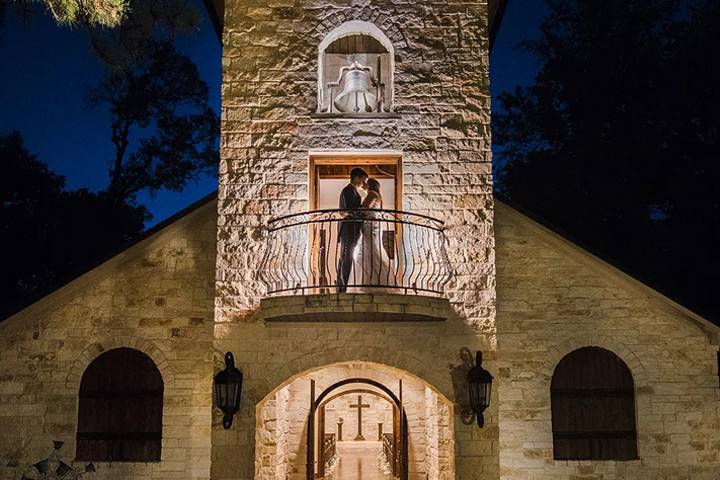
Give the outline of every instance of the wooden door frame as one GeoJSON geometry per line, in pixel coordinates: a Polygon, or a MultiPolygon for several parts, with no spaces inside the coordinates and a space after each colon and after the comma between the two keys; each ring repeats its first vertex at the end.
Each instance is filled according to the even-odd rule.
{"type": "Polygon", "coordinates": [[[309,168],[308,172],[309,178],[309,210],[316,210],[318,206],[317,166],[324,165],[356,165],[360,167],[364,165],[392,165],[396,166],[395,184],[395,210],[402,210],[403,173],[402,166],[402,152],[392,151],[336,151],[334,152],[310,152],[309,157],[309,168]]]}

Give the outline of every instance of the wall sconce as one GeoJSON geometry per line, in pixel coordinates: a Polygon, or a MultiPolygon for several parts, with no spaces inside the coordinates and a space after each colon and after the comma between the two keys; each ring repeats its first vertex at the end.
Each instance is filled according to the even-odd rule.
{"type": "Polygon", "coordinates": [[[491,390],[493,377],[490,373],[482,367],[482,352],[477,350],[475,364],[468,373],[467,378],[469,386],[469,398],[472,411],[476,417],[477,421],[478,427],[482,428],[484,425],[484,420],[483,413],[488,407],[490,403],[491,390]]]}
{"type": "Polygon", "coordinates": [[[225,355],[225,360],[226,368],[218,373],[214,378],[214,397],[216,405],[224,414],[223,421],[223,429],[229,429],[232,424],[234,414],[238,412],[239,408],[242,388],[243,375],[241,371],[235,367],[233,354],[228,351],[225,355]]]}

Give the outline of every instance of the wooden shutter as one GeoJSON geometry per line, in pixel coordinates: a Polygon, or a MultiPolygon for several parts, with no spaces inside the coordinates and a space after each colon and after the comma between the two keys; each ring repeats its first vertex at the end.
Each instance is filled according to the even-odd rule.
{"type": "Polygon", "coordinates": [[[638,458],[634,394],[634,385],[631,373],[623,361],[610,351],[596,347],[586,347],[573,351],[561,360],[553,375],[551,389],[554,459],[559,460],[629,460],[638,458]]]}
{"type": "Polygon", "coordinates": [[[163,393],[163,383],[161,375],[154,363],[146,354],[130,348],[118,348],[102,354],[91,363],[83,375],[80,388],[76,458],[82,461],[159,461],[161,456],[163,393]]]}

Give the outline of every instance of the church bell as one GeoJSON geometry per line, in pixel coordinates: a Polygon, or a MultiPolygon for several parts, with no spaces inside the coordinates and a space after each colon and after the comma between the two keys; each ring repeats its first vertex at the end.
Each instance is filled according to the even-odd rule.
{"type": "Polygon", "coordinates": [[[334,106],[337,111],[344,113],[373,112],[376,107],[377,97],[373,90],[372,83],[368,69],[355,64],[350,69],[345,72],[344,85],[343,91],[338,95],[334,102],[334,106]]]}

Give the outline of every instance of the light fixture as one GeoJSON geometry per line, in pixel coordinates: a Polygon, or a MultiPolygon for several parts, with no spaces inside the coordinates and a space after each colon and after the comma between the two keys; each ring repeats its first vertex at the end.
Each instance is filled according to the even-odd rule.
{"type": "Polygon", "coordinates": [[[238,412],[239,408],[242,388],[243,375],[241,371],[235,367],[233,354],[228,351],[225,355],[225,360],[226,368],[218,373],[214,378],[214,397],[216,405],[224,414],[223,421],[223,427],[228,430],[232,424],[234,414],[238,412]]]}
{"type": "Polygon", "coordinates": [[[475,365],[469,371],[467,376],[469,387],[469,397],[471,409],[476,416],[478,427],[482,428],[484,425],[484,420],[483,413],[488,407],[490,403],[491,390],[493,377],[490,373],[482,367],[482,352],[477,351],[475,365]]]}

